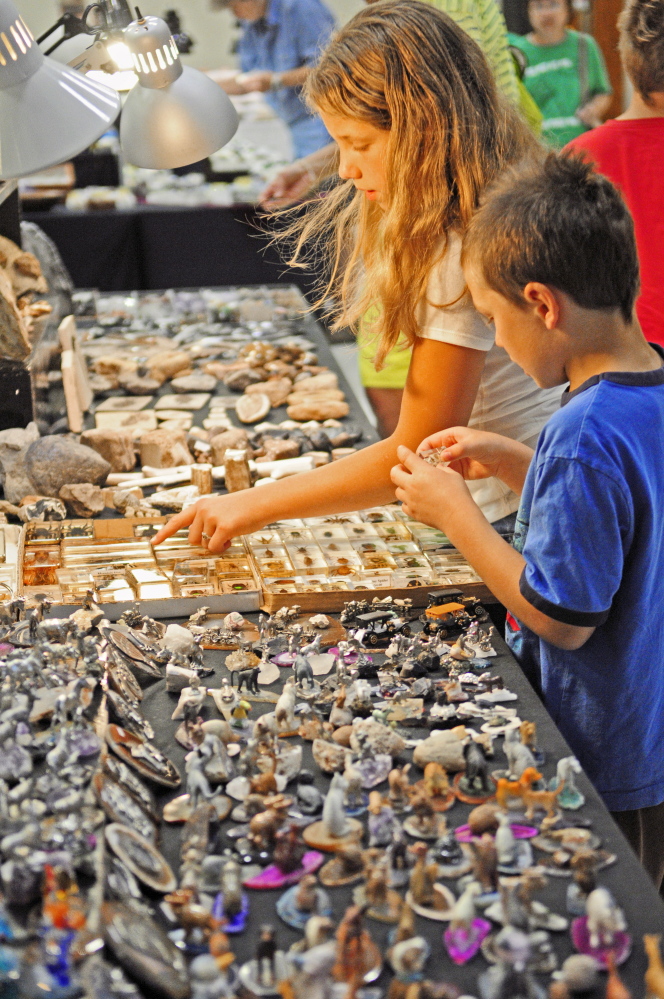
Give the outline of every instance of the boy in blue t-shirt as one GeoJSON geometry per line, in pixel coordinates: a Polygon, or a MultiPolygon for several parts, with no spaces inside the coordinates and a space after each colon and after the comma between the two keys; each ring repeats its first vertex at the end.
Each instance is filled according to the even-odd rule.
{"type": "Polygon", "coordinates": [[[664,451],[664,352],[645,341],[632,308],[638,292],[638,264],[631,217],[616,188],[581,161],[552,154],[541,164],[508,173],[488,194],[464,238],[463,269],[476,307],[496,328],[496,341],[543,389],[568,383],[560,409],[543,428],[536,451],[507,438],[462,427],[445,430],[423,441],[418,451],[441,447],[449,467],[433,467],[403,446],[391,477],[409,515],[444,530],[508,610],[508,641],[525,672],[541,692],[548,709],[658,887],[664,875],[664,451]],[[463,481],[495,475],[522,496],[515,547],[510,547],[486,521],[463,481]]]}

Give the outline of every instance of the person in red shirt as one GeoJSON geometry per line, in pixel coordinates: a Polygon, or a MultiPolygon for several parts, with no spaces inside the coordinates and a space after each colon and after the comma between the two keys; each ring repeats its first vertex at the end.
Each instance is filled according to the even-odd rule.
{"type": "Polygon", "coordinates": [[[620,116],[574,139],[565,149],[581,152],[595,164],[597,170],[610,179],[621,191],[634,219],[641,274],[641,292],[636,305],[637,315],[646,338],[652,343],[664,344],[664,0],[628,0],[619,20],[621,59],[634,88],[628,109],[620,116]]]}

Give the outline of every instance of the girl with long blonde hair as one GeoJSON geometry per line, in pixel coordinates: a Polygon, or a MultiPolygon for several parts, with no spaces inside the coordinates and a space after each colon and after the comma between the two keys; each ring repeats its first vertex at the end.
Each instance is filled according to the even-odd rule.
{"type": "MultiPolygon", "coordinates": [[[[321,300],[332,294],[338,304],[334,324],[355,326],[370,312],[377,365],[400,338],[413,349],[398,427],[391,436],[340,461],[268,487],[204,499],[171,520],[155,539],[156,544],[187,525],[191,542],[219,552],[233,536],[255,531],[276,520],[355,510],[394,500],[390,474],[399,444],[413,448],[439,428],[469,424],[534,445],[541,428],[558,405],[558,393],[544,392],[494,344],[494,335],[474,309],[465,288],[460,262],[461,237],[486,186],[508,165],[538,153],[538,146],[518,112],[500,95],[481,49],[445,14],[418,0],[384,0],[360,12],[334,37],[307,81],[306,96],[337,144],[340,184],[324,198],[312,201],[303,220],[288,226],[285,235],[295,242],[293,261],[306,263],[306,251],[326,256],[330,281],[321,290],[321,300]]],[[[490,521],[497,522],[515,513],[519,499],[494,478],[477,483],[474,495],[490,521]]]]}

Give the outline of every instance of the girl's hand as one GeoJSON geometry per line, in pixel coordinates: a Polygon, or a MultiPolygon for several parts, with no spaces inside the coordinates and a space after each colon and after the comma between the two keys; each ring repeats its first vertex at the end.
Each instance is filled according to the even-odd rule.
{"type": "Polygon", "coordinates": [[[158,545],[184,527],[189,527],[189,544],[194,545],[202,545],[214,553],[224,551],[230,544],[234,537],[261,529],[265,525],[259,521],[253,522],[248,516],[246,491],[242,491],[222,496],[207,496],[174,517],[164,525],[152,541],[153,545],[158,545]]]}
{"type": "Polygon", "coordinates": [[[396,488],[396,498],[402,502],[404,511],[411,517],[444,531],[450,518],[458,516],[461,509],[469,505],[476,510],[476,506],[462,477],[459,473],[448,468],[435,467],[426,462],[403,445],[396,450],[401,464],[393,467],[391,471],[391,478],[396,488]]]}
{"type": "Polygon", "coordinates": [[[454,427],[426,438],[418,447],[418,452],[441,448],[445,449],[440,455],[440,462],[449,462],[449,467],[467,480],[476,480],[495,476],[500,477],[501,465],[509,459],[515,443],[509,439],[496,434],[479,431],[465,427],[454,427]]]}
{"type": "Polygon", "coordinates": [[[304,197],[317,181],[308,166],[301,161],[297,161],[283,169],[269,182],[258,198],[260,203],[264,208],[276,208],[290,204],[304,197]]]}

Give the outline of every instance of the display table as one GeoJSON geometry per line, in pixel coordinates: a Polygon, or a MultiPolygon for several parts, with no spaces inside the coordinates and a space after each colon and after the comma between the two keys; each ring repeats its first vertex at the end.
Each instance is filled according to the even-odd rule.
{"type": "Polygon", "coordinates": [[[58,247],[75,287],[109,291],[158,289],[172,287],[215,286],[229,284],[295,283],[306,293],[313,283],[304,272],[288,269],[261,230],[265,223],[260,221],[261,211],[257,206],[241,205],[230,207],[168,208],[146,206],[123,210],[73,211],[58,206],[49,212],[24,213],[23,218],[40,226],[58,247]]]}
{"type": "MultiPolygon", "coordinates": [[[[602,846],[617,855],[617,863],[599,872],[598,883],[610,890],[624,911],[633,941],[633,953],[619,972],[635,998],[644,994],[643,978],[646,962],[641,939],[644,933],[662,933],[664,929],[664,904],[587,778],[581,773],[577,783],[587,800],[579,813],[566,812],[567,819],[579,815],[592,821],[592,830],[602,839],[602,846]]],[[[536,722],[538,743],[547,753],[542,771],[547,780],[555,774],[556,761],[572,753],[503,642],[496,638],[494,643],[500,655],[488,661],[492,672],[502,676],[508,688],[519,696],[513,703],[522,719],[536,722]]],[[[431,946],[431,955],[426,970],[427,979],[453,982],[470,995],[477,995],[477,977],[488,965],[480,954],[462,968],[453,965],[442,945],[441,936],[446,924],[427,920],[416,916],[416,930],[427,938],[431,946]]],[[[281,891],[249,891],[251,909],[246,931],[233,939],[233,950],[241,960],[252,957],[260,925],[270,921],[277,929],[280,945],[285,951],[300,935],[284,924],[274,910],[281,891]]],[[[164,682],[159,682],[145,692],[142,709],[157,732],[156,742],[184,773],[184,752],[173,739],[178,723],[169,719],[178,698],[166,692],[164,682]]],[[[559,914],[566,914],[565,895],[570,877],[550,877],[547,887],[535,896],[559,914]]],[[[179,865],[180,828],[162,824],[161,848],[175,871],[179,865]]],[[[352,888],[329,888],[336,923],[352,902],[352,888]]],[[[215,667],[215,676],[205,681],[208,687],[219,686],[222,677],[230,675],[223,664],[227,652],[206,652],[206,662],[215,667]]],[[[326,791],[330,781],[313,762],[310,743],[304,742],[303,766],[315,773],[317,786],[326,791]]],[[[560,964],[573,951],[568,931],[550,935],[560,964]]],[[[450,828],[464,823],[471,806],[456,802],[445,815],[450,828]]],[[[374,939],[384,952],[390,927],[369,918],[366,923],[374,939]]],[[[496,752],[494,768],[505,766],[500,737],[495,743],[496,752]]],[[[274,706],[254,703],[250,717],[254,719],[274,706]]],[[[600,988],[589,994],[595,999],[603,998],[606,976],[602,975],[600,988]]],[[[282,669],[280,679],[269,690],[280,689],[290,670],[282,669]]],[[[414,738],[424,738],[429,732],[419,729],[409,729],[414,738]]],[[[413,765],[410,776],[411,782],[420,779],[421,771],[413,765]]],[[[379,984],[386,985],[391,975],[384,972],[379,984]]],[[[222,825],[222,831],[235,824],[227,820],[222,825]]],[[[407,751],[399,762],[404,764],[411,754],[407,751]]],[[[162,803],[176,796],[175,792],[163,797],[162,803]]],[[[214,710],[209,708],[207,717],[216,717],[214,710]]],[[[378,789],[386,795],[386,783],[378,789]]],[[[544,856],[534,848],[535,858],[544,856]]],[[[221,845],[229,845],[221,835],[221,845]]],[[[450,888],[455,882],[443,881],[450,888]]]]}

